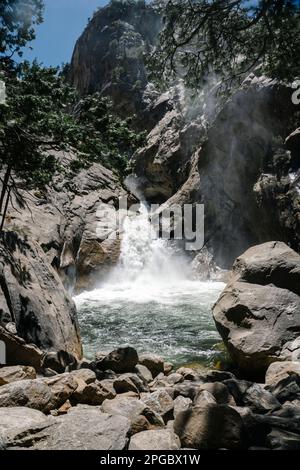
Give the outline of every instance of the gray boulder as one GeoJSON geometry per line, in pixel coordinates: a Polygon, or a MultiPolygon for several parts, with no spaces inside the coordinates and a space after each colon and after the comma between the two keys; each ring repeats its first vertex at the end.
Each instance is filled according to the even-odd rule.
{"type": "Polygon", "coordinates": [[[33,427],[42,423],[46,423],[48,419],[43,413],[37,410],[31,409],[27,407],[8,407],[6,408],[0,408],[0,436],[5,440],[14,435],[23,432],[29,432],[33,427]]]}
{"type": "Polygon", "coordinates": [[[83,406],[71,409],[68,414],[55,418],[48,424],[42,428],[33,429],[32,433],[28,433],[24,436],[22,433],[16,434],[8,447],[15,449],[22,448],[26,448],[34,450],[122,450],[126,447],[130,430],[130,421],[126,418],[122,416],[113,416],[103,413],[96,407],[83,406]]]}
{"type": "Polygon", "coordinates": [[[76,389],[78,385],[77,381],[69,374],[60,375],[49,378],[30,380],[23,380],[7,384],[0,387],[0,407],[20,407],[24,406],[47,413],[51,410],[57,409],[69,399],[76,389]]]}
{"type": "Polygon", "coordinates": [[[232,275],[230,282],[235,281],[243,281],[254,284],[265,285],[272,284],[277,287],[289,290],[294,293],[300,295],[300,255],[287,246],[285,243],[276,241],[277,242],[269,242],[249,248],[246,252],[237,258],[233,266],[232,275]]]}
{"type": "Polygon", "coordinates": [[[158,414],[162,417],[165,423],[169,420],[173,418],[174,402],[169,393],[166,390],[162,389],[151,393],[146,393],[141,395],[141,399],[144,404],[149,408],[158,414]]]}
{"type": "Polygon", "coordinates": [[[150,371],[147,367],[141,364],[137,364],[135,369],[137,373],[143,380],[144,381],[148,382],[148,383],[152,381],[153,379],[152,373],[150,371]]]}
{"type": "Polygon", "coordinates": [[[176,418],[176,417],[179,413],[188,409],[191,407],[193,403],[191,399],[180,396],[178,396],[174,401],[174,418],[176,418]]]}
{"type": "Polygon", "coordinates": [[[148,368],[153,376],[154,377],[155,377],[159,374],[164,372],[164,362],[162,358],[156,354],[146,353],[148,354],[141,354],[139,357],[139,364],[140,364],[148,368]]]}
{"type": "Polygon", "coordinates": [[[275,362],[270,365],[266,373],[265,381],[267,385],[274,385],[281,381],[281,380],[286,378],[292,375],[296,375],[300,376],[300,362],[296,361],[284,361],[282,362],[275,362]]]}
{"type": "Polygon", "coordinates": [[[144,431],[134,435],[131,439],[129,446],[129,450],[167,450],[165,451],[178,450],[180,447],[180,441],[178,437],[171,430],[167,429],[162,429],[160,430],[152,430],[144,431]]]}
{"type": "Polygon", "coordinates": [[[102,412],[107,413],[114,415],[121,415],[126,417],[130,419],[133,419],[142,414],[146,408],[146,405],[140,400],[134,397],[128,397],[120,395],[111,400],[105,400],[102,405],[102,412]]]}
{"type": "Polygon", "coordinates": [[[0,387],[0,407],[26,407],[45,412],[49,412],[52,407],[53,395],[50,388],[43,380],[23,380],[18,382],[14,382],[0,387]]]}
{"type": "Polygon", "coordinates": [[[300,348],[300,298],[298,294],[299,290],[300,256],[284,244],[277,242],[269,242],[249,249],[237,259],[233,267],[231,279],[213,309],[213,313],[216,325],[234,362],[243,370],[250,375],[263,375],[270,364],[279,360],[291,360],[296,357],[300,348]]]}
{"type": "Polygon", "coordinates": [[[176,416],[174,424],[174,431],[179,437],[183,447],[198,449],[218,449],[222,448],[231,449],[237,449],[243,447],[244,432],[242,419],[238,413],[233,409],[226,405],[220,405],[212,403],[207,403],[202,406],[197,406],[183,411],[176,416]]]}
{"type": "Polygon", "coordinates": [[[34,368],[33,367],[25,366],[9,366],[11,367],[6,367],[0,368],[0,386],[5,385],[9,383],[21,380],[30,379],[35,379],[36,377],[36,372],[34,368]]]}
{"type": "Polygon", "coordinates": [[[130,373],[126,373],[119,376],[119,377],[114,380],[113,385],[117,393],[135,392],[135,393],[144,392],[148,390],[147,382],[146,381],[141,379],[137,374],[130,373]]]}
{"type": "Polygon", "coordinates": [[[72,400],[78,403],[90,405],[100,405],[107,399],[112,399],[116,396],[116,392],[109,387],[107,387],[102,383],[97,381],[96,383],[92,383],[88,384],[84,383],[78,387],[72,397],[72,400]]]}

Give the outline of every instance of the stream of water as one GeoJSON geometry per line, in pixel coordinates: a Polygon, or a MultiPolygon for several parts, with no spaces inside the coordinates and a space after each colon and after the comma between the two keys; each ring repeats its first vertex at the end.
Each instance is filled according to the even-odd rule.
{"type": "Polygon", "coordinates": [[[221,341],[214,324],[211,309],[225,285],[220,282],[201,282],[193,280],[187,260],[174,251],[167,241],[160,239],[152,239],[146,206],[141,206],[141,215],[129,216],[125,219],[119,264],[96,289],[84,292],[74,298],[78,308],[85,356],[92,358],[97,351],[109,351],[119,346],[128,344],[134,347],[140,352],[152,352],[161,355],[166,359],[177,365],[199,362],[210,366],[220,355],[218,346],[221,341]]]}

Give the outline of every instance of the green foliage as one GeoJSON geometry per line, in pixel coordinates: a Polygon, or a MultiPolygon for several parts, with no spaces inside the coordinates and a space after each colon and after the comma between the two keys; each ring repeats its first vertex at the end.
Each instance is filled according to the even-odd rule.
{"type": "Polygon", "coordinates": [[[150,62],[153,70],[153,76],[161,76],[164,82],[179,76],[183,78],[189,86],[196,89],[203,86],[211,77],[212,73],[223,81],[223,85],[230,85],[234,83],[240,83],[249,72],[256,70],[275,78],[293,80],[299,75],[300,65],[300,56],[299,43],[300,37],[299,0],[262,0],[258,1],[236,0],[170,0],[166,2],[160,2],[160,9],[164,19],[164,26],[160,38],[160,43],[153,55],[150,62]]]}
{"type": "Polygon", "coordinates": [[[20,57],[22,54],[21,48],[25,46],[27,42],[33,40],[35,36],[34,26],[42,22],[42,16],[44,4],[42,0],[1,0],[0,5],[0,57],[1,61],[5,61],[11,57],[16,52],[20,57]]]}
{"type": "MultiPolygon", "coordinates": [[[[136,132],[133,128],[132,122],[133,117],[122,119],[113,113],[112,103],[106,98],[101,97],[97,92],[84,98],[79,101],[74,110],[75,122],[75,134],[69,134],[70,143],[79,150],[81,154],[80,163],[85,164],[96,161],[100,161],[105,165],[109,167],[118,169],[121,173],[125,172],[128,161],[133,152],[144,143],[145,134],[136,132]]],[[[78,167],[78,161],[74,164],[78,167]]]]}
{"type": "Polygon", "coordinates": [[[56,68],[43,68],[35,62],[31,65],[27,61],[20,66],[17,74],[10,74],[7,83],[7,103],[0,106],[0,162],[12,168],[14,172],[22,178],[28,186],[43,187],[50,181],[55,171],[60,169],[50,150],[65,150],[71,147],[78,151],[78,160],[72,163],[72,171],[93,162],[100,162],[110,167],[124,172],[127,160],[138,146],[142,143],[143,135],[137,133],[131,128],[131,118],[124,120],[114,115],[110,101],[95,94],[79,99],[75,90],[67,84],[56,68]]]}

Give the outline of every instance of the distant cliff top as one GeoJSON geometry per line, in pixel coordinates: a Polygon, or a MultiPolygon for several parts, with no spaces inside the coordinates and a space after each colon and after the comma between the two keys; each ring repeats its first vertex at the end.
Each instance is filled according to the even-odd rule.
{"type": "Polygon", "coordinates": [[[82,95],[98,91],[106,96],[110,96],[119,110],[127,114],[135,113],[140,110],[143,93],[147,84],[147,77],[144,59],[156,42],[161,25],[161,20],[155,8],[144,1],[123,0],[112,0],[109,5],[96,11],[93,17],[76,43],[69,71],[69,80],[77,88],[82,95]]]}

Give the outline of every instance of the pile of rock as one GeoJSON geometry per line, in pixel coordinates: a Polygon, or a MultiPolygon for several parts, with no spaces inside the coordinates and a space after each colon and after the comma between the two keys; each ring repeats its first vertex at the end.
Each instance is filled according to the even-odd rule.
{"type": "MultiPolygon", "coordinates": [[[[254,448],[285,449],[300,449],[300,363],[286,362],[272,364],[267,371],[265,385],[237,379],[231,372],[212,370],[200,372],[182,367],[175,371],[158,356],[151,354],[139,355],[132,347],[124,347],[107,354],[98,353],[94,361],[81,361],[75,370],[62,373],[51,372],[52,378],[35,372],[34,367],[24,366],[1,367],[0,372],[0,447],[7,449],[41,449],[154,450],[199,449],[248,449],[254,448]]],[[[45,374],[50,375],[49,367],[45,374]]]]}

